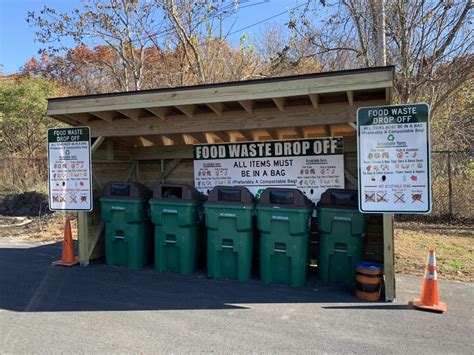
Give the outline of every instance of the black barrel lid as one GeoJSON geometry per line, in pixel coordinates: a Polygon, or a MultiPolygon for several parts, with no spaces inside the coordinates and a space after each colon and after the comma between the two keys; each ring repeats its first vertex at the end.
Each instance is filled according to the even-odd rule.
{"type": "Polygon", "coordinates": [[[321,198],[316,207],[338,208],[351,209],[358,209],[358,190],[340,189],[327,189],[321,196],[321,198]]]}
{"type": "Polygon", "coordinates": [[[157,186],[154,190],[153,195],[153,200],[170,201],[193,201],[202,202],[206,200],[206,196],[200,192],[193,186],[187,184],[173,183],[162,183],[157,186]]]}
{"type": "Polygon", "coordinates": [[[254,196],[252,194],[246,187],[240,186],[215,186],[209,193],[207,202],[215,204],[240,205],[253,205],[255,202],[254,196]]]}
{"type": "Polygon", "coordinates": [[[260,199],[258,205],[263,206],[276,206],[284,208],[312,208],[314,204],[311,200],[304,195],[300,190],[292,188],[275,188],[271,187],[265,189],[260,196],[260,199]]]}
{"type": "Polygon", "coordinates": [[[149,188],[142,184],[134,182],[108,182],[104,187],[102,196],[105,197],[121,199],[149,199],[153,193],[149,188]]]}

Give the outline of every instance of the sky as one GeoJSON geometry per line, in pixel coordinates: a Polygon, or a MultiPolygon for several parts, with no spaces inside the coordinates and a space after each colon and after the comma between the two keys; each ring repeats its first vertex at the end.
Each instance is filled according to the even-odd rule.
{"type": "MultiPolygon", "coordinates": [[[[35,28],[31,27],[26,21],[28,11],[38,12],[46,5],[62,12],[81,6],[82,1],[78,0],[0,0],[0,70],[6,75],[14,73],[42,48],[42,44],[35,41],[35,28]]],[[[262,27],[267,24],[278,23],[283,24],[288,18],[287,10],[306,3],[306,0],[241,0],[242,9],[231,19],[226,20],[229,28],[233,22],[232,32],[237,31],[230,39],[234,43],[238,42],[239,38],[245,33],[252,37],[256,37],[262,27]],[[249,26],[253,26],[242,31],[238,31],[249,26]]]]}

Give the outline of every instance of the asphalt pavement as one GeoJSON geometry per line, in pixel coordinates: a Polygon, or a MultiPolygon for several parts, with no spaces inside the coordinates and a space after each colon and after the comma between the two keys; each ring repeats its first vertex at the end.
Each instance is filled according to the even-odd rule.
{"type": "Polygon", "coordinates": [[[422,279],[401,275],[397,279],[397,301],[392,303],[368,303],[359,301],[351,291],[339,286],[312,280],[307,287],[294,288],[282,285],[268,285],[256,280],[245,282],[209,279],[202,273],[186,276],[156,272],[151,268],[136,270],[107,266],[100,260],[85,267],[78,266],[69,268],[51,266],[51,262],[60,254],[61,244],[45,245],[0,237],[0,353],[187,353],[191,352],[218,353],[441,353],[474,353],[474,284],[439,280],[441,300],[448,302],[448,313],[438,314],[413,310],[407,303],[420,293],[422,279]]]}

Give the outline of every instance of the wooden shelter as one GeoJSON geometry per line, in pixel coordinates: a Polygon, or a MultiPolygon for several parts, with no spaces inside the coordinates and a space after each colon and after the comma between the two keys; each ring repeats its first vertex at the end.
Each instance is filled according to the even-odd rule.
{"type": "MultiPolygon", "coordinates": [[[[89,125],[93,139],[92,150],[95,207],[92,213],[79,212],[79,257],[82,265],[87,265],[90,259],[101,255],[103,227],[100,217],[98,198],[104,183],[111,180],[138,181],[151,186],[158,181],[170,180],[193,184],[193,144],[207,143],[270,140],[338,136],[344,136],[345,184],[347,188],[357,189],[356,120],[356,111],[359,107],[389,104],[393,82],[393,66],[372,68],[205,85],[49,99],[47,115],[72,126],[89,125]]],[[[395,295],[392,215],[379,216],[373,215],[369,221],[368,242],[373,245],[365,251],[374,260],[383,261],[385,266],[387,299],[393,299],[395,295]]]]}

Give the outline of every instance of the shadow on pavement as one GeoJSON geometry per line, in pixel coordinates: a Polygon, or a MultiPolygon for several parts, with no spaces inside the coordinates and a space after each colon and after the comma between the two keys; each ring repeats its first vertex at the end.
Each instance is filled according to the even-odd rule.
{"type": "MultiPolygon", "coordinates": [[[[359,303],[351,291],[340,286],[311,280],[306,287],[294,288],[284,285],[265,284],[257,280],[245,282],[208,279],[204,273],[183,276],[169,273],[158,273],[152,267],[139,270],[106,266],[101,262],[95,262],[86,267],[75,266],[70,268],[51,266],[51,262],[60,256],[62,242],[30,248],[0,248],[0,309],[22,312],[99,311],[172,310],[229,309],[248,309],[254,303],[359,303]]],[[[372,306],[359,306],[365,309],[372,306]]]]}
{"type": "Polygon", "coordinates": [[[321,307],[324,309],[341,310],[410,310],[414,308],[408,305],[400,304],[383,304],[377,303],[379,304],[365,304],[361,305],[339,306],[325,306],[321,307]]]}

